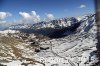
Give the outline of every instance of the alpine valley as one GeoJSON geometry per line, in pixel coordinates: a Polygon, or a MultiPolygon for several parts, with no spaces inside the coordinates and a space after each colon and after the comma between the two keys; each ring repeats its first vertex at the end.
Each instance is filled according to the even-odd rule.
{"type": "Polygon", "coordinates": [[[85,15],[77,17],[68,17],[54,20],[48,21],[49,22],[43,21],[38,23],[32,24],[17,24],[11,25],[5,28],[5,30],[1,31],[0,32],[0,66],[98,66],[99,62],[100,62],[98,59],[96,49],[97,51],[96,44],[98,43],[97,38],[97,29],[95,21],[95,14],[87,14],[89,15],[85,15]]]}

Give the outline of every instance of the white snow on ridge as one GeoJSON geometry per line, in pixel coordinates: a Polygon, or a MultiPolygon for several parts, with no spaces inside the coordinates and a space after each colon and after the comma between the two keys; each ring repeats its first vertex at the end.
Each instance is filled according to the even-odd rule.
{"type": "Polygon", "coordinates": [[[5,35],[9,33],[13,34],[14,33],[19,33],[19,31],[13,30],[7,29],[9,30],[0,31],[0,34],[4,34],[5,35]]]}

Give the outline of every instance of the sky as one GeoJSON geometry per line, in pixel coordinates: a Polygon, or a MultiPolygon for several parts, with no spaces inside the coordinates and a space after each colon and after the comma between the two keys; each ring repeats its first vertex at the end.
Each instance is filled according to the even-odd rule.
{"type": "Polygon", "coordinates": [[[33,23],[39,22],[45,20],[51,20],[65,17],[69,17],[73,16],[74,17],[79,16],[90,13],[94,13],[94,0],[0,0],[0,21],[3,22],[35,22],[33,23]]]}

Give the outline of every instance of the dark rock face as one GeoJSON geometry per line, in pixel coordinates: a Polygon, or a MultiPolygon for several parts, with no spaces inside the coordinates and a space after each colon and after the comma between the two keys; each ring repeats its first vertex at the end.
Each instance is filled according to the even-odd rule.
{"type": "Polygon", "coordinates": [[[75,33],[76,29],[78,28],[81,23],[76,23],[72,25],[71,26],[60,29],[54,32],[49,35],[50,38],[60,38],[71,34],[75,33]]]}
{"type": "Polygon", "coordinates": [[[49,47],[43,48],[45,47],[40,47],[41,50],[45,50],[49,49],[49,47]]]}
{"type": "Polygon", "coordinates": [[[40,49],[35,49],[35,52],[40,52],[40,49]]]}

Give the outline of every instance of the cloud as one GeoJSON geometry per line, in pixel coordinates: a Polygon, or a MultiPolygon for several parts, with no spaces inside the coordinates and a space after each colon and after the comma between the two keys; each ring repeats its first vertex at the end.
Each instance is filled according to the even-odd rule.
{"type": "Polygon", "coordinates": [[[7,12],[0,12],[0,20],[3,20],[7,17],[13,15],[11,13],[7,12]]]}
{"type": "Polygon", "coordinates": [[[54,15],[52,14],[46,14],[47,19],[45,20],[49,21],[54,19],[54,15]]]}
{"type": "Polygon", "coordinates": [[[85,8],[87,6],[83,4],[78,7],[79,8],[85,8]]]}
{"type": "Polygon", "coordinates": [[[25,19],[29,19],[31,17],[30,14],[29,14],[25,12],[19,12],[20,15],[25,19]]]}
{"type": "Polygon", "coordinates": [[[41,20],[39,15],[37,15],[35,11],[32,11],[32,18],[33,18],[35,22],[39,22],[41,20]]]}
{"type": "Polygon", "coordinates": [[[35,22],[35,23],[40,21],[40,16],[38,15],[37,14],[35,11],[31,11],[31,13],[23,12],[19,12],[19,14],[24,18],[20,21],[28,23],[31,22],[35,22]]]}
{"type": "Polygon", "coordinates": [[[12,16],[12,14],[8,12],[0,12],[0,24],[5,24],[6,22],[5,18],[10,17],[8,16],[12,16]]]}

